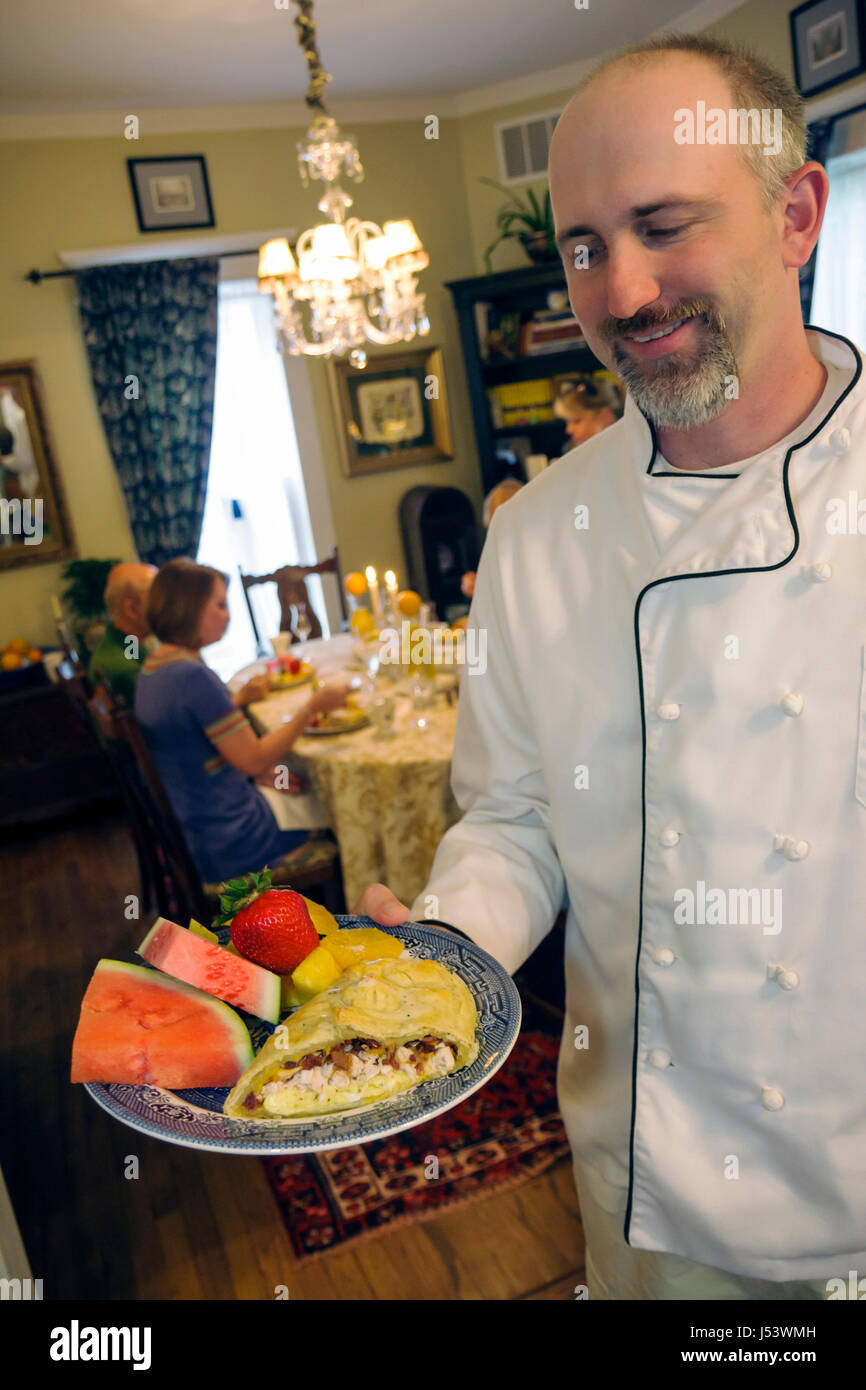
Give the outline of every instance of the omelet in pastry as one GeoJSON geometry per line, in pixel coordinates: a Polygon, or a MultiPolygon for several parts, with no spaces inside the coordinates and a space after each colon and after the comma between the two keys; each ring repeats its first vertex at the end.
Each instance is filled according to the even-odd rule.
{"type": "Polygon", "coordinates": [[[296,1010],[274,1033],[226,1099],[223,1112],[233,1117],[270,1119],[320,1115],[348,1109],[399,1094],[427,1080],[462,1069],[475,1061],[479,1049],[476,1037],[477,1011],[468,987],[456,974],[434,960],[388,957],[346,969],[336,983],[296,1010]]]}

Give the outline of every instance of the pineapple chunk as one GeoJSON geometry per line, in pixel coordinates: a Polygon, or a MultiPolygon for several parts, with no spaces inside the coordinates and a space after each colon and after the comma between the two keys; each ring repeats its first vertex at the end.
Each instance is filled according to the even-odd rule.
{"type": "Polygon", "coordinates": [[[305,959],[290,976],[297,995],[302,1002],[306,1002],[333,983],[340,975],[341,969],[330,952],[324,945],[320,944],[305,959]]]}
{"type": "Polygon", "coordinates": [[[294,986],[291,974],[285,974],[280,976],[281,984],[281,999],[280,1004],[281,1010],[285,1010],[292,1009],[300,1005],[303,1001],[299,996],[294,986]]]}
{"type": "Polygon", "coordinates": [[[214,944],[218,944],[218,939],[217,935],[205,927],[195,919],[190,919],[189,930],[193,933],[214,944]]]}

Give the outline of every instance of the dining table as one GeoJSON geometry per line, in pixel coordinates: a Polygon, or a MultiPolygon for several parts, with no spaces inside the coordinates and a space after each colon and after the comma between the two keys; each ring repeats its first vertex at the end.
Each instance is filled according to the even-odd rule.
{"type": "MultiPolygon", "coordinates": [[[[418,694],[425,681],[380,667],[374,678],[367,663],[377,648],[348,632],[291,646],[291,654],[313,665],[316,681],[328,684],[356,681],[358,704],[364,709],[378,695],[394,697],[392,733],[373,722],[346,732],[301,734],[289,755],[292,767],[304,773],[325,810],[330,828],[338,841],[347,909],[352,912],[364,890],[373,883],[384,882],[407,907],[425,888],[437,846],[445,832],[462,814],[451,791],[450,774],[457,715],[456,672],[440,672],[435,681],[427,681],[427,701],[423,706],[418,694]]],[[[276,691],[246,707],[248,716],[259,734],[271,732],[292,718],[310,696],[313,685],[309,682],[276,691]]],[[[228,684],[233,691],[268,667],[264,659],[239,670],[228,684]]]]}

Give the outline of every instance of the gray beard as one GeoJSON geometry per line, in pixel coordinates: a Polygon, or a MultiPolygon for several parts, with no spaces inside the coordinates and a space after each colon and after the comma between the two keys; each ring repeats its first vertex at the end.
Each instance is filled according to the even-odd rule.
{"type": "Polygon", "coordinates": [[[716,418],[724,411],[730,398],[724,394],[730,378],[739,376],[732,345],[723,325],[717,320],[708,325],[705,319],[697,331],[704,336],[693,354],[676,352],[669,356],[644,363],[638,362],[617,345],[613,345],[616,370],[641,410],[657,427],[675,429],[693,428],[716,418]]]}

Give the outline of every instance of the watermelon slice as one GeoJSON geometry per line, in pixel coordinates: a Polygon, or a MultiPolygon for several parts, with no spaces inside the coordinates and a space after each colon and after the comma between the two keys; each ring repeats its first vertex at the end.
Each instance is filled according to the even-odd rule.
{"type": "Polygon", "coordinates": [[[73,1082],[120,1082],[133,1085],[153,1085],[173,1089],[232,1086],[253,1061],[254,1052],[248,1030],[234,1010],[198,990],[144,967],[104,958],[98,962],[82,1002],[80,1018],[73,1042],[71,1076],[73,1082]]]}
{"type": "Polygon", "coordinates": [[[137,949],[137,953],[158,969],[271,1023],[278,1023],[280,1009],[280,977],[272,972],[239,956],[164,918],[159,918],[137,949]]]}

